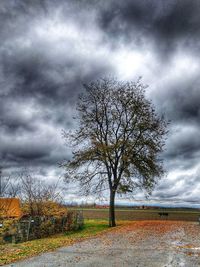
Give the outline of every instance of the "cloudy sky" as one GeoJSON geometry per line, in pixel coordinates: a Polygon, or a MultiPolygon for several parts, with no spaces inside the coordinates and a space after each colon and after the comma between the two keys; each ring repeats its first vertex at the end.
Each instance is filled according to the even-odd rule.
{"type": "MultiPolygon", "coordinates": [[[[0,0],[0,152],[1,164],[7,173],[16,172],[27,166],[37,170],[41,175],[50,179],[60,176],[62,172],[58,167],[58,162],[71,157],[70,149],[64,146],[64,141],[61,136],[62,129],[69,129],[74,127],[73,116],[77,95],[83,91],[81,84],[103,76],[114,76],[121,80],[134,80],[142,75],[144,84],[148,84],[147,96],[152,99],[159,114],[164,113],[171,122],[169,135],[163,156],[166,168],[168,172],[155,190],[151,198],[155,201],[174,203],[200,203],[200,63],[199,59],[200,49],[200,1],[196,0],[100,0],[96,1],[82,0],[0,0]]],[[[138,192],[136,199],[142,200],[144,196],[138,192]]]]}

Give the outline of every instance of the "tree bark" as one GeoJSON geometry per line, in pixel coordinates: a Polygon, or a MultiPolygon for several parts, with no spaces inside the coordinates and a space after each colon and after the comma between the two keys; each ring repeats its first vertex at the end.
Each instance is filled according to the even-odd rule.
{"type": "Polygon", "coordinates": [[[115,217],[115,193],[111,188],[110,193],[110,199],[109,214],[109,225],[110,227],[114,227],[116,226],[115,217]]]}

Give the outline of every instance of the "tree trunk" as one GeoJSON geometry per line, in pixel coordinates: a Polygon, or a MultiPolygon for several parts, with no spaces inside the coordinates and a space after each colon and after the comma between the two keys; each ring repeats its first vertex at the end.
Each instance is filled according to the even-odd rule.
{"type": "Polygon", "coordinates": [[[111,188],[110,193],[110,199],[109,214],[109,225],[110,227],[114,227],[116,226],[115,217],[115,193],[111,188]]]}

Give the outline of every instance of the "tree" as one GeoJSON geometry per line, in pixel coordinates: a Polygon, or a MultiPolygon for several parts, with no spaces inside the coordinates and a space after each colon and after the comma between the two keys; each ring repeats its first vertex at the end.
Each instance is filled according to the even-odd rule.
{"type": "Polygon", "coordinates": [[[20,178],[16,177],[15,178],[9,175],[10,176],[7,176],[3,175],[3,167],[0,166],[0,197],[16,197],[20,190],[19,179],[20,178]]]}
{"type": "Polygon", "coordinates": [[[35,177],[27,171],[20,176],[21,186],[20,199],[22,202],[22,206],[23,212],[32,216],[38,216],[52,214],[52,213],[57,214],[61,211],[62,212],[63,212],[63,208],[59,210],[58,206],[59,207],[61,207],[60,203],[62,199],[61,193],[62,193],[58,182],[54,183],[46,183],[43,179],[42,181],[39,177],[35,177]],[[56,211],[57,208],[57,213],[56,211]]]}
{"type": "Polygon", "coordinates": [[[73,147],[73,158],[64,165],[66,172],[65,178],[66,182],[75,181],[79,181],[81,188],[86,194],[102,192],[108,188],[110,193],[109,224],[111,227],[116,225],[115,220],[115,197],[117,193],[133,193],[136,188],[140,188],[145,189],[147,193],[151,192],[157,181],[163,174],[163,165],[159,157],[160,152],[162,152],[165,141],[164,137],[167,131],[167,124],[163,117],[159,117],[155,112],[153,105],[145,96],[145,87],[141,82],[141,78],[136,82],[120,82],[114,79],[101,79],[89,84],[84,84],[87,93],[81,95],[77,104],[77,112],[78,128],[71,132],[64,132],[64,137],[66,141],[71,143],[73,147]]]}
{"type": "Polygon", "coordinates": [[[5,197],[7,194],[7,190],[9,186],[10,178],[11,177],[7,177],[3,176],[3,169],[0,165],[0,197],[5,197]]]}
{"type": "Polygon", "coordinates": [[[3,217],[8,216],[8,214],[19,214],[18,210],[18,206],[16,204],[17,200],[13,199],[19,192],[19,185],[18,180],[13,178],[10,176],[5,176],[3,173],[3,167],[0,166],[0,218],[3,217]]]}

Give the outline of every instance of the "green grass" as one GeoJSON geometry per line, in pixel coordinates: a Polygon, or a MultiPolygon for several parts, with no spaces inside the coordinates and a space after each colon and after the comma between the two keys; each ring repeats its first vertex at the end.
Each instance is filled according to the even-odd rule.
{"type": "Polygon", "coordinates": [[[78,230],[79,231],[73,232],[75,231],[70,232],[66,232],[65,235],[69,237],[76,238],[76,237],[81,238],[86,236],[84,235],[95,235],[104,230],[108,229],[108,222],[106,220],[102,220],[96,219],[94,220],[86,220],[84,225],[83,228],[78,230]]]}
{"type": "Polygon", "coordinates": [[[78,241],[80,241],[99,234],[104,231],[108,230],[108,224],[106,220],[85,220],[85,224],[83,228],[77,231],[73,231],[62,234],[55,235],[50,237],[29,241],[23,243],[15,244],[8,244],[0,245],[0,266],[7,264],[33,256],[44,252],[51,251],[63,246],[68,246],[78,241]]]}

